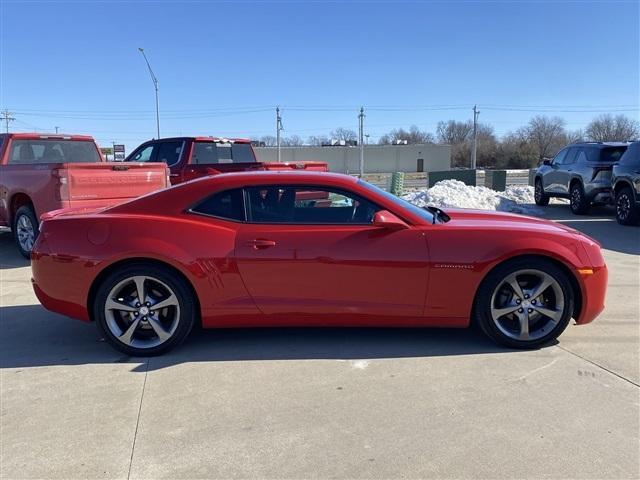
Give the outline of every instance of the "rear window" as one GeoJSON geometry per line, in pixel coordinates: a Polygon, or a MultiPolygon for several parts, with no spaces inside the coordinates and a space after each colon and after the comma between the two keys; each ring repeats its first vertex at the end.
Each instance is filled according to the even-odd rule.
{"type": "Polygon", "coordinates": [[[624,146],[621,146],[619,147],[607,147],[600,149],[593,149],[594,153],[593,155],[589,155],[589,161],[614,162],[618,162],[628,147],[624,146]]]}
{"type": "Polygon", "coordinates": [[[32,164],[55,163],[89,163],[100,162],[101,158],[94,143],[90,141],[79,141],[59,139],[40,139],[36,140],[12,140],[9,158],[9,164],[32,164]]]}
{"type": "Polygon", "coordinates": [[[193,164],[210,164],[233,163],[256,163],[250,144],[244,144],[219,143],[207,142],[196,142],[194,147],[193,160],[193,164]]]}
{"type": "Polygon", "coordinates": [[[622,165],[640,165],[640,143],[632,143],[628,148],[621,158],[619,163],[622,165]]]}

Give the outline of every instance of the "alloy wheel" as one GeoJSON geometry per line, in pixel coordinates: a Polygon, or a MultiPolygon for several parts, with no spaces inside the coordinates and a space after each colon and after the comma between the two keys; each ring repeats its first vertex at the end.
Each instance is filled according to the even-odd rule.
{"type": "Polygon", "coordinates": [[[180,316],[180,305],[177,296],[167,284],[155,278],[148,276],[134,276],[125,279],[116,284],[110,291],[107,297],[104,309],[106,324],[110,331],[119,341],[128,346],[142,349],[155,347],[164,343],[172,337],[178,327],[180,316]]]}
{"type": "Polygon", "coordinates": [[[564,293],[559,283],[554,277],[543,271],[534,269],[524,269],[512,273],[503,279],[494,290],[491,300],[491,316],[495,325],[504,335],[515,340],[528,341],[540,339],[554,330],[563,317],[565,302],[564,293]]]}
{"type": "Polygon", "coordinates": [[[616,203],[616,211],[619,219],[623,221],[627,220],[630,214],[631,210],[631,203],[630,199],[627,194],[624,192],[618,195],[616,203]]]}
{"type": "Polygon", "coordinates": [[[17,229],[16,233],[20,247],[26,252],[30,252],[33,248],[35,240],[35,227],[32,222],[30,218],[26,215],[21,215],[18,219],[16,223],[17,229]]]}

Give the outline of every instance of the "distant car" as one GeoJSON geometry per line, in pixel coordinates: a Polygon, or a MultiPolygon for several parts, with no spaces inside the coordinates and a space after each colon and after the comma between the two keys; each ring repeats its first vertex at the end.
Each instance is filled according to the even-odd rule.
{"type": "Polygon", "coordinates": [[[89,136],[79,135],[27,133],[0,134],[0,225],[12,228],[18,250],[25,258],[29,258],[31,249],[39,232],[38,227],[40,215],[49,211],[71,207],[80,208],[105,207],[168,186],[168,172],[165,164],[128,164],[105,162],[93,138],[89,136]]]}
{"type": "Polygon", "coordinates": [[[328,171],[328,166],[326,162],[307,161],[291,162],[260,162],[256,157],[251,141],[246,139],[232,139],[213,137],[177,137],[150,140],[137,147],[125,160],[125,162],[162,162],[167,164],[170,170],[170,180],[173,185],[205,176],[232,172],[262,170],[295,170],[328,171]]]}
{"type": "Polygon", "coordinates": [[[548,205],[550,197],[569,198],[572,212],[578,215],[586,214],[592,204],[607,204],[612,200],[611,185],[611,174],[614,163],[618,161],[627,149],[628,143],[616,143],[587,142],[568,146],[561,150],[551,161],[545,160],[536,172],[534,182],[534,197],[537,205],[544,206],[548,205]]]}
{"type": "Polygon", "coordinates": [[[617,221],[621,224],[626,225],[632,225],[640,223],[640,142],[632,142],[617,164],[613,167],[612,178],[612,188],[615,200],[616,214],[617,221]]]}
{"type": "Polygon", "coordinates": [[[110,345],[130,355],[155,355],[169,350],[185,338],[196,321],[207,327],[323,326],[464,327],[476,322],[492,340],[513,348],[536,348],[558,337],[573,317],[579,325],[591,322],[603,309],[608,274],[599,245],[587,236],[557,223],[505,213],[420,208],[352,176],[328,173],[267,171],[224,174],[195,180],[96,213],[56,212],[46,215],[32,257],[33,286],[39,300],[47,309],[86,321],[96,321],[110,345]]]}

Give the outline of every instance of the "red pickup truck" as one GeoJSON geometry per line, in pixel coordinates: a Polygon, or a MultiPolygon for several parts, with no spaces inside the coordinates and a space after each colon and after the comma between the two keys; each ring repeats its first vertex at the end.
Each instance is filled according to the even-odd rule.
{"type": "Polygon", "coordinates": [[[307,161],[290,163],[266,162],[258,162],[250,140],[244,139],[228,139],[213,137],[177,137],[154,140],[143,143],[126,158],[124,162],[163,162],[169,166],[171,183],[176,184],[204,176],[237,171],[258,170],[302,169],[306,170],[327,171],[328,167],[326,162],[307,161]]]}
{"type": "Polygon", "coordinates": [[[64,208],[93,208],[111,205],[169,186],[167,166],[163,164],[124,164],[120,162],[106,162],[92,137],[79,135],[48,135],[33,133],[0,134],[0,226],[10,227],[13,231],[17,247],[21,254],[27,258],[39,231],[39,218],[43,213],[64,208]]]}

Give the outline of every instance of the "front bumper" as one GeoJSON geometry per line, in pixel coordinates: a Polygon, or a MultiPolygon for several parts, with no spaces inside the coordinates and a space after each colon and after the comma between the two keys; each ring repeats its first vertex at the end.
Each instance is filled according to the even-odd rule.
{"type": "Polygon", "coordinates": [[[580,312],[576,320],[576,324],[587,324],[591,322],[604,310],[606,293],[608,278],[608,271],[606,265],[594,267],[592,274],[578,274],[582,293],[582,304],[580,312]]]}

